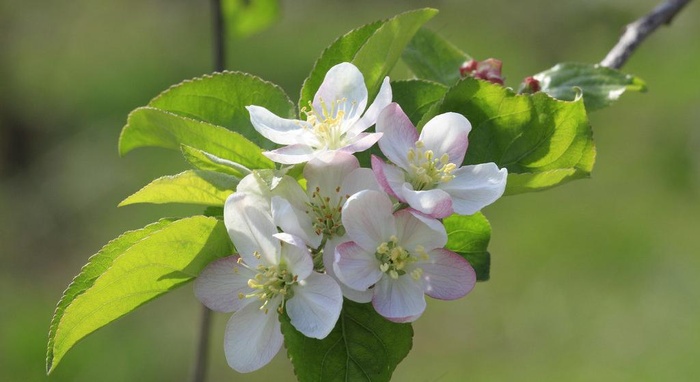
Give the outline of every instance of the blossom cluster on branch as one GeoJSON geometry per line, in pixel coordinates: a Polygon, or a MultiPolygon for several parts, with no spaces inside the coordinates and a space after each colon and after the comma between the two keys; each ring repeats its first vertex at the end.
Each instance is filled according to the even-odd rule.
{"type": "Polygon", "coordinates": [[[304,120],[284,119],[261,106],[247,106],[252,124],[261,135],[282,146],[263,154],[281,165],[279,170],[257,170],[244,177],[224,205],[224,222],[237,254],[214,261],[206,267],[195,282],[195,293],[199,300],[212,310],[232,313],[225,332],[225,351],[229,366],[241,372],[257,370],[272,360],[284,341],[278,316],[286,313],[295,329],[310,338],[324,339],[335,326],[341,312],[344,298],[357,302],[370,303],[380,315],[393,322],[413,322],[426,308],[425,295],[445,301],[464,297],[476,283],[475,271],[464,257],[444,248],[448,237],[441,220],[453,214],[471,215],[497,200],[505,190],[507,170],[490,163],[463,166],[471,124],[465,116],[455,113],[437,114],[419,132],[398,104],[392,102],[392,90],[387,76],[372,104],[368,106],[368,93],[362,73],[351,63],[340,63],[328,71],[312,102],[300,111],[304,120]],[[371,155],[371,168],[362,168],[354,154],[368,149],[377,143],[384,157],[371,155]],[[295,165],[303,166],[303,177],[294,177],[286,173],[295,165]]]}

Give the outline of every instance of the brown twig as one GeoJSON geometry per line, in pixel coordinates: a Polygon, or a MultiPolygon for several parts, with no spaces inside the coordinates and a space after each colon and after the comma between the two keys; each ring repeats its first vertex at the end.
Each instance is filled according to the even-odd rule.
{"type": "Polygon", "coordinates": [[[656,30],[659,26],[670,23],[674,18],[690,0],[668,0],[654,8],[651,12],[639,19],[627,25],[623,33],[618,42],[600,63],[603,66],[618,69],[624,65],[631,55],[646,37],[656,30]]]}

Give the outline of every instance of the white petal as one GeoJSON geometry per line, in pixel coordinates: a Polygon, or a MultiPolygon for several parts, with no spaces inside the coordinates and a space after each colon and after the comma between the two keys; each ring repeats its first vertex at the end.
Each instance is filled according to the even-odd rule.
{"type": "Polygon", "coordinates": [[[351,288],[360,291],[365,291],[379,280],[383,274],[380,270],[380,264],[373,252],[367,252],[353,242],[345,242],[336,246],[335,256],[335,260],[333,264],[333,270],[340,281],[351,288]]]}
{"type": "Polygon", "coordinates": [[[395,164],[404,169],[410,168],[407,157],[409,150],[414,148],[419,136],[416,129],[399,105],[395,103],[390,103],[379,115],[376,126],[376,131],[384,134],[379,141],[379,147],[386,157],[395,164]]]}
{"type": "Polygon", "coordinates": [[[436,116],[426,123],[421,132],[420,139],[425,145],[426,150],[432,150],[436,158],[440,158],[443,154],[447,153],[450,161],[459,167],[462,163],[468,146],[468,135],[471,130],[471,124],[463,115],[450,112],[436,116]]]}
{"type": "Polygon", "coordinates": [[[284,145],[296,144],[300,143],[307,144],[314,144],[317,140],[311,129],[311,125],[306,121],[286,119],[281,118],[263,107],[253,105],[245,107],[249,111],[251,122],[257,131],[266,138],[273,142],[284,145]]]}
{"type": "Polygon", "coordinates": [[[476,274],[466,259],[455,253],[445,249],[435,249],[429,253],[430,259],[428,262],[416,263],[416,267],[423,268],[424,289],[426,294],[434,298],[449,300],[457,299],[462,297],[472,290],[476,283],[476,274]]]}
{"type": "Polygon", "coordinates": [[[282,231],[299,237],[310,246],[317,249],[321,243],[322,237],[316,234],[312,221],[308,213],[304,210],[300,210],[296,208],[287,200],[278,196],[274,196],[271,201],[272,213],[275,223],[282,231]]]}
{"type": "Polygon", "coordinates": [[[374,288],[375,292],[372,303],[376,311],[381,315],[388,318],[395,318],[403,320],[409,317],[414,320],[424,312],[426,305],[425,298],[421,281],[414,280],[411,276],[407,275],[400,276],[395,280],[385,274],[374,288]]]}
{"type": "Polygon", "coordinates": [[[243,309],[235,313],[229,320],[225,330],[224,347],[226,358],[230,367],[243,373],[257,370],[269,363],[273,357],[277,354],[283,343],[283,336],[281,332],[276,305],[270,308],[268,314],[259,309],[260,303],[246,305],[243,309]]]}
{"type": "Polygon", "coordinates": [[[347,128],[350,128],[353,123],[357,120],[365,109],[368,96],[362,73],[352,64],[345,62],[334,66],[328,71],[313,100],[313,107],[318,115],[323,115],[324,104],[327,111],[333,113],[329,116],[334,118],[339,110],[344,110],[344,115],[343,119],[348,123],[347,128]],[[332,106],[337,103],[337,107],[333,110],[332,106]]]}
{"type": "Polygon", "coordinates": [[[248,265],[254,267],[261,261],[252,255],[257,252],[264,258],[266,263],[275,264],[279,263],[280,243],[272,236],[278,231],[269,211],[269,204],[257,195],[236,192],[227,199],[224,208],[224,221],[233,243],[241,256],[248,265]],[[263,209],[266,204],[268,206],[268,210],[263,209]]]}
{"type": "Polygon", "coordinates": [[[352,139],[349,144],[339,149],[341,151],[348,153],[353,153],[360,152],[364,151],[368,149],[378,142],[383,135],[380,133],[360,133],[352,139]]]}
{"type": "Polygon", "coordinates": [[[309,193],[313,192],[318,187],[322,195],[332,197],[336,194],[336,190],[342,183],[346,176],[356,169],[360,167],[359,162],[356,157],[348,153],[342,152],[336,152],[331,155],[309,161],[304,168],[304,176],[307,180],[307,189],[309,193]]]}
{"type": "Polygon", "coordinates": [[[241,179],[241,180],[237,186],[236,191],[242,193],[258,195],[260,197],[268,201],[268,203],[271,196],[269,188],[262,180],[259,175],[255,172],[254,172],[241,179]]]}
{"type": "Polygon", "coordinates": [[[376,179],[382,188],[386,193],[404,203],[406,200],[403,196],[403,191],[405,182],[405,172],[397,166],[388,164],[378,157],[372,154],[371,161],[371,165],[376,179]]]}
{"type": "Polygon", "coordinates": [[[371,190],[382,191],[371,169],[364,168],[357,168],[345,177],[342,183],[340,191],[341,196],[352,195],[363,190],[371,190]]]}
{"type": "Polygon", "coordinates": [[[343,224],[349,237],[362,248],[369,252],[374,253],[379,245],[387,240],[396,233],[395,228],[394,218],[392,214],[393,204],[386,194],[377,191],[369,190],[365,190],[351,196],[343,206],[342,219],[343,224]]]}
{"type": "Polygon", "coordinates": [[[314,272],[293,288],[294,296],[286,302],[286,308],[292,324],[296,329],[307,337],[323,339],[331,332],[337,321],[342,308],[343,296],[337,283],[329,276],[314,272]]]}
{"type": "Polygon", "coordinates": [[[405,182],[402,186],[402,195],[408,204],[413,208],[434,218],[445,218],[453,213],[453,204],[451,195],[447,192],[440,189],[435,189],[418,191],[414,191],[411,185],[405,182]]]}
{"type": "Polygon", "coordinates": [[[296,144],[287,146],[275,150],[263,152],[263,154],[271,160],[278,163],[285,164],[294,164],[303,163],[308,161],[321,154],[323,152],[313,149],[311,146],[302,144],[296,144]]]}
{"type": "Polygon", "coordinates": [[[353,135],[359,134],[371,126],[375,124],[380,113],[383,109],[391,103],[392,99],[392,89],[391,89],[389,77],[386,76],[375,99],[360,120],[353,125],[348,131],[348,134],[353,135]]]}
{"type": "Polygon", "coordinates": [[[495,162],[461,167],[454,172],[455,178],[449,182],[438,186],[452,196],[453,209],[457,213],[463,215],[470,215],[475,213],[495,201],[503,195],[506,186],[507,176],[507,169],[503,168],[499,170],[495,162]]]}
{"type": "Polygon", "coordinates": [[[399,244],[407,250],[412,252],[415,251],[416,247],[421,246],[424,250],[429,251],[436,248],[442,248],[447,242],[447,235],[444,227],[441,222],[435,219],[420,216],[409,209],[405,209],[395,212],[397,232],[397,237],[399,240],[399,244]]]}
{"type": "Polygon", "coordinates": [[[313,270],[313,260],[305,244],[298,237],[284,233],[279,233],[274,236],[283,241],[281,259],[281,263],[287,266],[287,268],[293,275],[298,276],[298,279],[302,280],[308,276],[313,270]]]}
{"type": "Polygon", "coordinates": [[[214,261],[207,265],[195,280],[194,285],[194,292],[197,299],[210,309],[221,312],[232,312],[240,309],[253,300],[248,298],[241,299],[237,296],[241,293],[244,295],[254,292],[248,285],[248,280],[254,277],[256,273],[236,263],[240,256],[235,255],[222,258],[214,261]]]}
{"type": "Polygon", "coordinates": [[[360,291],[350,288],[342,282],[339,279],[335,273],[333,264],[335,259],[335,247],[339,244],[348,240],[346,235],[342,237],[334,237],[328,240],[323,250],[323,260],[326,274],[330,276],[337,281],[344,297],[356,302],[362,303],[366,303],[370,302],[373,294],[373,290],[360,291]]]}

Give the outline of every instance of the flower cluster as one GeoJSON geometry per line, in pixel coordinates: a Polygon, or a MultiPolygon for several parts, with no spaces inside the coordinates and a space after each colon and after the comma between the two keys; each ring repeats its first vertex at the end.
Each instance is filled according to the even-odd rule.
{"type": "Polygon", "coordinates": [[[208,307],[216,311],[234,312],[225,331],[225,351],[229,366],[241,372],[253,371],[267,364],[278,351],[283,341],[278,314],[287,314],[293,327],[307,337],[322,339],[330,333],[340,315],[344,298],[372,305],[380,315],[393,322],[412,322],[422,314],[426,306],[425,296],[447,300],[461,298],[472,289],[476,280],[474,270],[462,256],[446,249],[447,233],[440,219],[456,214],[469,215],[494,202],[504,193],[507,171],[491,163],[463,166],[471,124],[464,116],[454,113],[441,114],[429,121],[419,133],[397,103],[393,103],[389,78],[385,79],[374,102],[367,108],[368,94],[362,73],[349,62],[331,67],[309,107],[301,110],[304,120],[283,119],[261,106],[248,106],[252,124],[259,133],[282,147],[264,154],[275,162],[288,165],[304,164],[302,182],[284,173],[285,168],[265,174],[256,170],[244,178],[224,205],[224,223],[239,254],[215,261],[206,267],[195,282],[195,295],[208,307]],[[371,168],[362,168],[354,153],[366,150],[377,142],[385,158],[371,156],[371,168]],[[373,125],[375,132],[366,132],[373,125]]]}

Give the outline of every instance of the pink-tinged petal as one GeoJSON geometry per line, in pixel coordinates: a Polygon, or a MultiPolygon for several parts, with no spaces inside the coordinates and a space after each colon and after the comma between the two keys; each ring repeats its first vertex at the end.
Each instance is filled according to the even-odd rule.
{"type": "Polygon", "coordinates": [[[341,196],[352,195],[363,190],[369,190],[382,191],[376,179],[372,170],[365,168],[357,168],[345,177],[342,183],[340,190],[341,196]]]}
{"type": "Polygon", "coordinates": [[[451,112],[438,115],[426,123],[421,132],[420,139],[425,145],[425,150],[432,150],[436,158],[440,158],[443,154],[448,153],[450,163],[453,163],[458,166],[462,164],[468,145],[468,135],[471,130],[471,123],[461,114],[451,112]]]}
{"type": "Polygon", "coordinates": [[[339,285],[330,276],[314,272],[293,287],[294,295],[286,303],[286,308],[292,324],[297,330],[306,336],[312,338],[323,339],[331,332],[337,321],[342,308],[343,298],[339,285]]]}
{"type": "Polygon", "coordinates": [[[379,147],[386,157],[395,164],[404,169],[410,168],[407,157],[409,150],[414,148],[419,135],[416,129],[399,105],[395,103],[390,103],[379,115],[376,125],[376,131],[385,134],[379,141],[379,147]]]}
{"type": "Polygon", "coordinates": [[[507,176],[507,169],[503,168],[499,170],[495,162],[475,165],[465,166],[454,171],[455,178],[449,182],[440,185],[439,188],[449,193],[452,197],[453,208],[456,213],[462,215],[470,215],[475,213],[495,201],[503,195],[506,186],[507,176]]]}
{"type": "Polygon", "coordinates": [[[373,252],[368,252],[363,249],[354,242],[345,242],[336,246],[335,256],[335,260],[333,264],[333,270],[340,281],[351,288],[360,291],[365,291],[379,280],[383,274],[380,270],[380,264],[373,252]]]}
{"type": "Polygon", "coordinates": [[[356,157],[348,153],[337,151],[326,156],[313,159],[306,164],[303,171],[304,176],[307,180],[307,190],[311,193],[318,187],[323,196],[330,196],[336,193],[336,189],[341,185],[346,176],[356,169],[360,167],[359,162],[356,157]]]}
{"type": "Polygon", "coordinates": [[[253,253],[258,252],[262,257],[264,263],[273,264],[279,264],[280,244],[273,236],[278,231],[269,211],[269,202],[254,194],[235,192],[226,201],[224,207],[224,221],[229,234],[240,255],[248,265],[254,267],[262,261],[255,257],[253,253]]]}
{"type": "Polygon", "coordinates": [[[313,269],[313,260],[305,244],[300,238],[284,233],[279,233],[274,236],[285,243],[282,246],[281,263],[287,266],[287,269],[294,275],[298,276],[298,279],[302,280],[312,273],[313,269]]]}
{"type": "Polygon", "coordinates": [[[415,321],[415,320],[421,316],[421,313],[417,315],[410,316],[404,317],[384,317],[388,320],[392,322],[399,323],[406,323],[415,321]]]}
{"type": "Polygon", "coordinates": [[[340,281],[338,277],[335,273],[333,264],[335,259],[335,249],[338,244],[347,241],[346,235],[343,237],[334,237],[328,240],[323,250],[323,261],[326,273],[328,275],[337,281],[344,297],[359,303],[366,303],[370,302],[373,294],[373,290],[360,291],[350,288],[340,281]]]}
{"type": "Polygon", "coordinates": [[[373,306],[379,314],[389,319],[397,319],[402,320],[411,317],[415,319],[422,314],[426,306],[425,298],[421,281],[413,279],[410,275],[402,275],[397,279],[393,279],[387,275],[384,275],[374,288],[374,295],[372,301],[373,306]]]}
{"type": "Polygon", "coordinates": [[[282,346],[283,338],[276,309],[280,301],[275,305],[269,307],[268,313],[260,309],[260,302],[249,304],[239,311],[233,314],[229,320],[225,330],[224,347],[226,358],[230,367],[239,372],[245,373],[257,370],[269,363],[282,346]]]}
{"type": "Polygon", "coordinates": [[[283,164],[297,164],[306,162],[321,154],[320,152],[307,145],[299,144],[295,144],[293,145],[286,146],[275,150],[263,152],[266,157],[275,162],[283,164]]]}
{"type": "Polygon", "coordinates": [[[318,248],[322,242],[322,237],[316,233],[311,219],[305,210],[300,210],[296,208],[287,200],[278,196],[274,196],[271,201],[272,213],[275,224],[285,232],[300,237],[305,243],[314,248],[318,248]]]}
{"type": "Polygon", "coordinates": [[[379,184],[386,193],[402,202],[406,201],[402,195],[403,187],[405,183],[405,173],[399,167],[385,163],[382,159],[372,154],[371,161],[371,165],[376,179],[379,184]]]}
{"type": "Polygon", "coordinates": [[[273,142],[284,145],[297,144],[301,143],[310,145],[316,143],[317,139],[313,133],[309,123],[304,121],[281,118],[263,107],[252,105],[246,107],[249,111],[251,122],[256,130],[266,138],[273,142]]]}
{"type": "Polygon", "coordinates": [[[361,133],[354,137],[353,141],[349,144],[339,149],[341,151],[348,153],[353,153],[365,151],[371,147],[381,139],[383,133],[361,133]]]}
{"type": "Polygon", "coordinates": [[[449,193],[440,189],[423,190],[419,191],[414,191],[409,183],[405,183],[402,188],[402,194],[407,203],[413,208],[434,218],[443,218],[453,214],[453,205],[452,198],[449,193]]]}
{"type": "Polygon", "coordinates": [[[408,209],[403,209],[395,213],[398,243],[407,250],[413,252],[418,245],[427,251],[437,248],[444,247],[447,241],[447,235],[444,226],[438,220],[423,216],[408,209]]]}
{"type": "Polygon", "coordinates": [[[194,292],[197,299],[210,309],[221,312],[231,312],[239,310],[244,306],[254,300],[248,298],[240,299],[239,293],[245,295],[254,292],[248,285],[248,280],[254,277],[256,273],[237,263],[239,256],[235,255],[222,258],[214,261],[207,265],[194,282],[194,292]]]}
{"type": "Polygon", "coordinates": [[[451,251],[444,249],[436,249],[429,252],[430,260],[426,262],[414,263],[415,267],[422,268],[423,272],[422,277],[425,294],[431,297],[444,300],[451,300],[463,297],[472,290],[476,283],[476,273],[466,259],[459,255],[451,251]]]}
{"type": "Polygon", "coordinates": [[[315,112],[320,116],[324,115],[324,109],[333,113],[328,116],[334,118],[340,110],[344,110],[344,115],[343,119],[352,123],[359,119],[367,104],[367,99],[368,95],[363,76],[361,72],[351,63],[344,62],[334,66],[328,71],[313,100],[313,107],[315,112]],[[333,107],[337,102],[337,108],[333,107]]]}
{"type": "Polygon", "coordinates": [[[346,202],[343,207],[342,218],[343,225],[348,235],[354,242],[365,250],[371,253],[375,252],[378,245],[386,241],[396,233],[394,218],[392,214],[393,206],[392,202],[386,194],[377,191],[369,190],[365,190],[351,196],[346,202]]]}
{"type": "Polygon", "coordinates": [[[391,103],[392,99],[392,90],[390,84],[389,77],[385,77],[385,78],[375,99],[360,120],[358,121],[348,130],[348,134],[353,135],[359,134],[371,126],[375,124],[380,113],[383,109],[391,103]]]}

